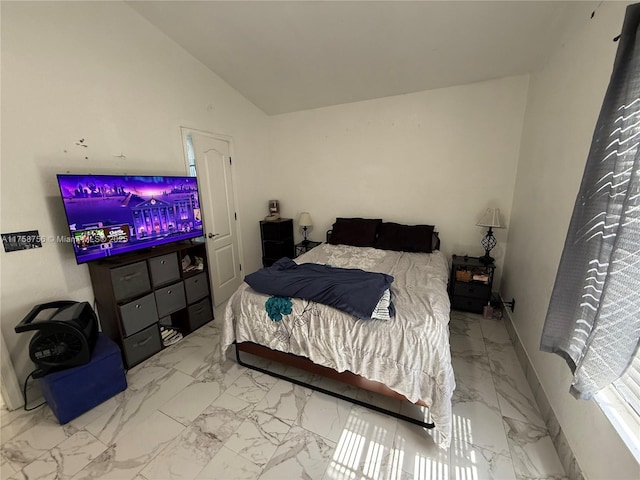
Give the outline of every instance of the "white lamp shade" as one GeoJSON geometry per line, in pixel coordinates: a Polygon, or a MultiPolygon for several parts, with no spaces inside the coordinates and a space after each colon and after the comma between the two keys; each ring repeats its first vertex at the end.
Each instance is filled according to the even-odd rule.
{"type": "Polygon", "coordinates": [[[500,221],[500,210],[497,208],[487,208],[485,212],[476,225],[479,226],[497,228],[504,228],[504,225],[500,221]]]}
{"type": "Polygon", "coordinates": [[[302,227],[309,227],[313,225],[311,217],[309,213],[307,212],[302,212],[299,217],[298,220],[298,225],[302,227]]]}

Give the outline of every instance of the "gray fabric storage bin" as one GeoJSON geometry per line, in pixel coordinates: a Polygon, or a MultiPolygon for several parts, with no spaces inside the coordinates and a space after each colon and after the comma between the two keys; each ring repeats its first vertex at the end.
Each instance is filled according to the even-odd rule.
{"type": "Polygon", "coordinates": [[[209,295],[209,290],[207,276],[206,271],[199,274],[189,278],[184,281],[187,301],[188,305],[204,297],[209,295]]]}
{"type": "Polygon", "coordinates": [[[154,293],[155,295],[157,308],[159,317],[163,317],[186,307],[186,303],[184,287],[184,283],[182,281],[171,285],[157,289],[154,293]]]}
{"type": "Polygon", "coordinates": [[[211,298],[207,297],[202,300],[189,306],[189,325],[190,329],[194,330],[198,328],[213,319],[213,312],[210,299],[211,298]]]}
{"type": "Polygon", "coordinates": [[[158,326],[157,324],[153,324],[145,329],[123,340],[123,345],[128,367],[130,368],[148,358],[158,352],[162,349],[162,343],[158,326]]]}
{"type": "Polygon", "coordinates": [[[176,281],[180,279],[180,269],[178,263],[178,258],[176,253],[168,253],[170,254],[163,255],[149,259],[149,266],[152,284],[155,287],[176,281]]]}
{"type": "Polygon", "coordinates": [[[133,297],[150,290],[150,283],[147,269],[147,265],[145,261],[141,261],[135,263],[112,269],[111,276],[114,294],[116,301],[118,301],[133,297]]]}
{"type": "Polygon", "coordinates": [[[150,294],[119,307],[125,336],[131,335],[147,327],[153,323],[158,322],[158,314],[154,295],[151,292],[150,294]]]}

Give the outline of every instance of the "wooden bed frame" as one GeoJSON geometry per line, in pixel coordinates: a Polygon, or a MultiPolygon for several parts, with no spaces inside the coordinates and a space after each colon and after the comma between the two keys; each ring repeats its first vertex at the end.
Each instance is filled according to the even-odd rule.
{"type": "MultiPolygon", "coordinates": [[[[315,374],[369,391],[386,396],[408,402],[407,398],[379,382],[370,380],[348,371],[338,372],[330,368],[316,364],[308,358],[278,351],[269,348],[252,342],[236,342],[235,346],[237,363],[245,367],[317,391],[400,419],[428,429],[435,428],[434,422],[427,422],[395,412],[361,400],[349,397],[333,391],[293,378],[248,363],[241,359],[239,352],[243,352],[299,369],[310,373],[315,374]]],[[[439,249],[440,243],[438,233],[434,231],[433,245],[434,249],[439,249]]],[[[415,405],[428,408],[429,406],[422,401],[418,401],[415,405]]],[[[332,230],[328,230],[326,234],[327,242],[329,242],[332,230]]]]}
{"type": "MultiPolygon", "coordinates": [[[[308,358],[278,351],[269,348],[252,342],[236,342],[235,349],[237,362],[244,367],[261,372],[334,397],[395,417],[428,429],[434,428],[435,424],[431,422],[425,422],[375,405],[328,390],[316,385],[312,384],[271,371],[264,368],[249,364],[241,359],[240,352],[251,354],[269,360],[276,361],[284,365],[290,366],[372,392],[409,402],[406,397],[394,391],[380,382],[369,380],[361,376],[348,371],[340,373],[330,368],[313,363],[308,358]]],[[[416,405],[429,408],[422,400],[414,404],[416,405]]]]}

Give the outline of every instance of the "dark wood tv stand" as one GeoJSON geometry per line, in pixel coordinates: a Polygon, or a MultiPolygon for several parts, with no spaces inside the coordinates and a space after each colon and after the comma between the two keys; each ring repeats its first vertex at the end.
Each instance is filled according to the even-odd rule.
{"type": "Polygon", "coordinates": [[[102,331],[120,346],[126,367],[130,368],[164,349],[160,331],[161,324],[176,328],[185,336],[213,319],[213,315],[206,248],[205,243],[191,240],[178,242],[126,254],[105,258],[88,264],[98,313],[102,331]],[[196,257],[202,258],[202,267],[194,270],[182,265],[187,255],[194,264],[196,257]]]}

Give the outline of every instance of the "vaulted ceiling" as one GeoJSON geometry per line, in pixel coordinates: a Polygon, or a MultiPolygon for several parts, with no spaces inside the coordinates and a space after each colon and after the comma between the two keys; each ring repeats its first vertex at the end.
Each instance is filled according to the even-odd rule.
{"type": "Polygon", "coordinates": [[[598,3],[567,1],[477,1],[139,1],[126,2],[136,11],[269,115],[463,84],[532,72],[542,67],[552,50],[559,44],[564,27],[571,15],[588,15],[598,3]]]}

